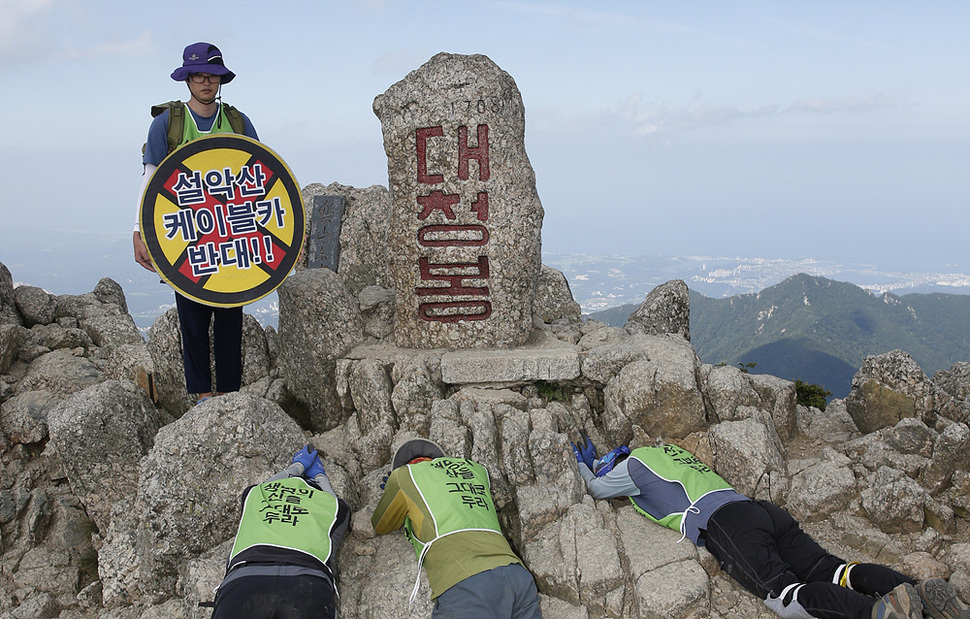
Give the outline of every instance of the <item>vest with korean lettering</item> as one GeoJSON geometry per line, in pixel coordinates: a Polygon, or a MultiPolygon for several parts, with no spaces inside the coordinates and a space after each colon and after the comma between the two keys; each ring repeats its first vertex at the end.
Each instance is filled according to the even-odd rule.
{"type": "Polygon", "coordinates": [[[337,520],[338,503],[334,495],[315,488],[299,477],[291,477],[281,480],[261,483],[253,487],[246,497],[237,533],[227,564],[227,572],[237,565],[246,562],[239,556],[245,551],[262,545],[302,553],[314,558],[325,565],[332,551],[330,534],[337,520]]]}
{"type": "Polygon", "coordinates": [[[492,531],[502,536],[495,506],[491,496],[488,472],[482,465],[466,459],[450,458],[438,458],[433,461],[407,465],[409,475],[420,493],[432,517],[434,525],[434,538],[424,543],[413,533],[410,520],[405,521],[405,531],[415,550],[420,564],[434,542],[449,535],[466,531],[492,531]]]}
{"type": "Polygon", "coordinates": [[[627,465],[630,476],[640,490],[640,495],[629,497],[636,511],[650,519],[666,527],[680,532],[699,546],[705,545],[702,533],[706,530],[708,521],[717,509],[728,503],[751,500],[736,492],[729,484],[691,453],[674,445],[664,445],[659,447],[643,447],[633,450],[628,459],[627,465]]]}

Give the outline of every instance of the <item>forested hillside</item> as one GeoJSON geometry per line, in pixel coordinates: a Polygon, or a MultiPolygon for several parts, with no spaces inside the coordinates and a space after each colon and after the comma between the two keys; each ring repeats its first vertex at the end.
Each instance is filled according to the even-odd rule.
{"type": "MultiPolygon", "coordinates": [[[[691,291],[690,325],[692,344],[705,363],[756,364],[750,371],[823,385],[838,398],[848,393],[853,375],[867,355],[878,354],[897,348],[909,352],[928,375],[970,358],[970,296],[941,294],[875,295],[853,284],[798,274],[757,294],[741,295],[723,299],[712,299],[691,291]]],[[[590,316],[620,327],[635,307],[631,305],[610,309],[590,316]]]]}

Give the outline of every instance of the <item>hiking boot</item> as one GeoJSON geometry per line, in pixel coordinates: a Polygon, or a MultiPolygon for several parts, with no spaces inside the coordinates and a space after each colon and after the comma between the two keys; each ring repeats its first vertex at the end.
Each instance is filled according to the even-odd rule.
{"type": "Polygon", "coordinates": [[[934,619],[970,619],[970,609],[961,601],[952,585],[947,581],[941,578],[933,578],[920,582],[917,586],[917,591],[924,605],[925,612],[934,619]]]}
{"type": "Polygon", "coordinates": [[[916,588],[908,583],[902,583],[876,602],[872,610],[871,619],[923,619],[923,604],[916,588]]]}

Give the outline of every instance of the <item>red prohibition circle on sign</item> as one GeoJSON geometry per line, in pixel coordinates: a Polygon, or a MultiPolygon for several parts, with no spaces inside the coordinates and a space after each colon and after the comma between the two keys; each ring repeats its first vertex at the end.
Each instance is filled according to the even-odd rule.
{"type": "Polygon", "coordinates": [[[182,146],[167,156],[156,169],[143,194],[139,219],[142,237],[156,270],[163,279],[184,296],[210,306],[236,307],[257,301],[277,288],[296,264],[304,241],[305,212],[299,187],[291,171],[279,156],[259,141],[237,134],[218,134],[197,139],[182,146]]]}

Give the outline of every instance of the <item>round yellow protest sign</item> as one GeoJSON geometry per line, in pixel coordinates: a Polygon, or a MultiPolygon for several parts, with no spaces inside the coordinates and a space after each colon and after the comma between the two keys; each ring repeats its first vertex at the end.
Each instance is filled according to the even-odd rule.
{"type": "Polygon", "coordinates": [[[260,142],[238,134],[216,134],[189,142],[168,155],[156,169],[141,199],[140,224],[142,236],[157,272],[182,295],[209,306],[228,307],[242,306],[264,297],[279,286],[296,263],[303,245],[305,213],[300,190],[293,175],[282,159],[260,142]]]}

